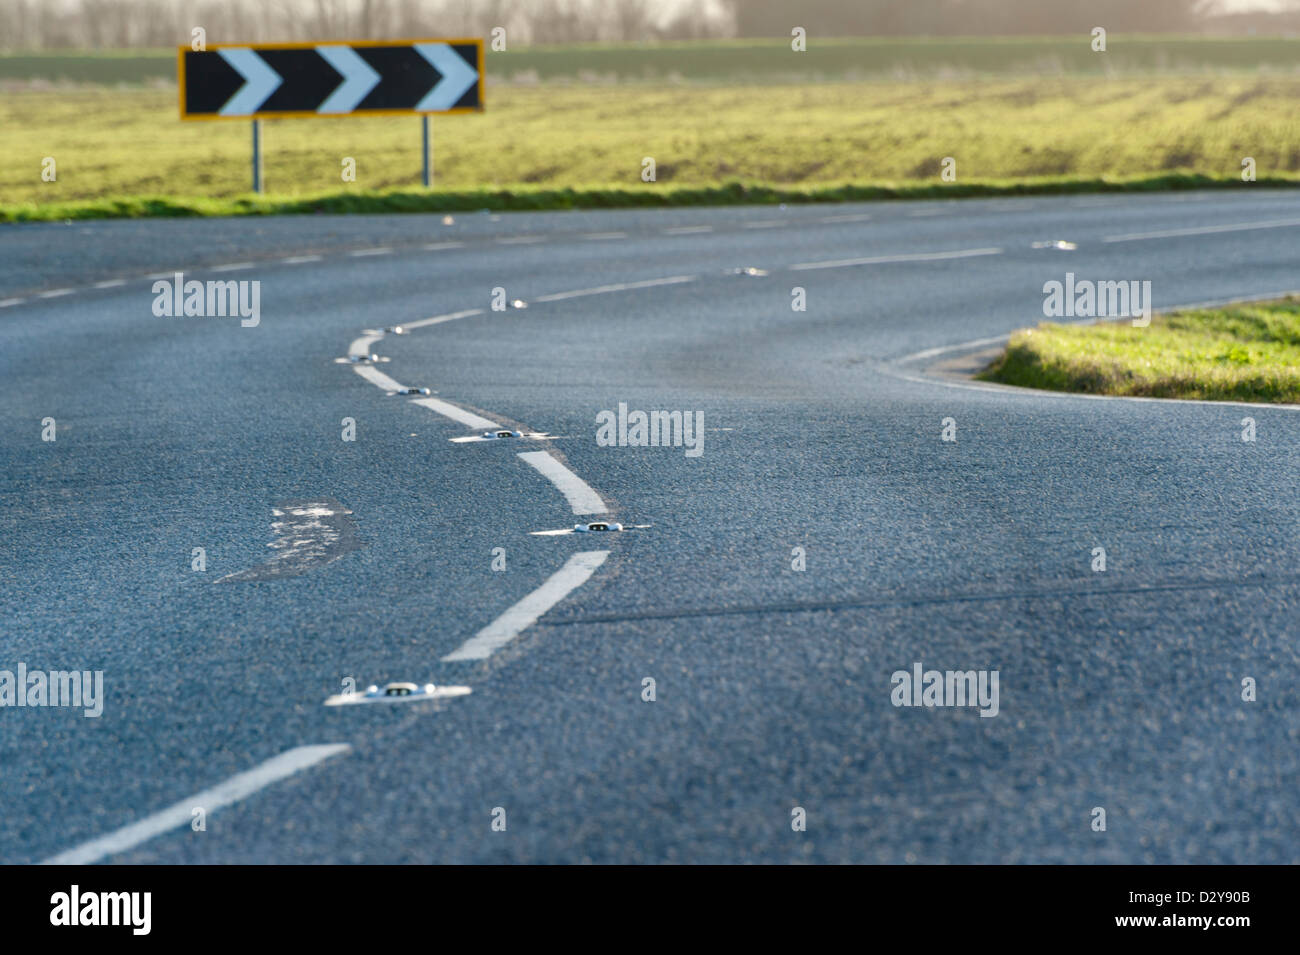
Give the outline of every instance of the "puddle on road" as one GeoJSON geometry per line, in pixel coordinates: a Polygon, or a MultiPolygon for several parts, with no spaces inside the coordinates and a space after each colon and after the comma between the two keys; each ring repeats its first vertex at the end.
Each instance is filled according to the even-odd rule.
{"type": "Polygon", "coordinates": [[[272,509],[272,540],[267,546],[275,551],[272,557],[258,566],[219,578],[215,583],[271,580],[302,575],[334,562],[346,554],[361,548],[351,510],[332,498],[317,497],[311,499],[281,502],[272,509]]]}

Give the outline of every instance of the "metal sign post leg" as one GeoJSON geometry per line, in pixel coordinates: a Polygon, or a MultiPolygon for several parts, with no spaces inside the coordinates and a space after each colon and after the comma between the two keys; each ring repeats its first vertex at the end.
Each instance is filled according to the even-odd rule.
{"type": "Polygon", "coordinates": [[[258,194],[262,193],[263,184],[260,136],[260,129],[261,123],[259,119],[252,119],[252,169],[253,191],[258,194]]]}
{"type": "Polygon", "coordinates": [[[426,189],[432,186],[431,149],[431,124],[430,115],[422,115],[422,125],[423,185],[426,189]]]}

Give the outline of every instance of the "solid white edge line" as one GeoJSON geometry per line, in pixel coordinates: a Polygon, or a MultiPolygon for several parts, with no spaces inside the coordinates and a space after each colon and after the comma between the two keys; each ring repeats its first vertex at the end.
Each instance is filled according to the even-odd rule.
{"type": "Polygon", "coordinates": [[[271,784],[350,749],[348,744],[322,744],[296,747],[271,758],[253,769],[236,775],[217,785],[176,803],[137,822],[123,827],[45,860],[43,865],[83,865],[98,862],[105,858],[131,849],[157,836],[190,823],[194,808],[201,807],[208,813],[233,804],[271,784]]]}
{"type": "MultiPolygon", "coordinates": [[[[928,376],[910,375],[894,368],[883,366],[876,369],[884,374],[910,382],[969,390],[1008,394],[1032,395],[1062,399],[1080,398],[1090,400],[1182,404],[1255,408],[1265,410],[1300,411],[1300,405],[1290,404],[1112,395],[1099,395],[1070,392],[1059,392],[994,383],[956,382],[928,376]]],[[[1156,314],[1273,300],[1300,294],[1300,289],[1244,297],[1206,301],[1169,306],[1156,310],[1156,314]]],[[[1009,340],[1009,334],[929,349],[893,360],[892,364],[900,365],[930,358],[949,352],[965,351],[1009,340]]],[[[1097,324],[1099,320],[1089,319],[1069,324],[1097,324]]]]}
{"type": "Polygon", "coordinates": [[[551,302],[592,295],[621,291],[649,288],[659,286],[677,284],[693,281],[698,276],[690,275],[683,275],[665,278],[602,286],[556,293],[540,296],[532,300],[534,303],[551,302]]]}
{"type": "Polygon", "coordinates": [[[1288,220],[1271,220],[1255,223],[1239,223],[1158,231],[1154,232],[1126,234],[1104,237],[1102,241],[1106,243],[1113,243],[1230,232],[1257,230],[1300,226],[1300,219],[1290,219],[1288,220]]]}
{"type": "Polygon", "coordinates": [[[1033,396],[1068,400],[1073,399],[1164,404],[1169,406],[1182,405],[1196,405],[1216,407],[1243,407],[1264,410],[1300,411],[1300,405],[1195,399],[1163,398],[1139,396],[1105,395],[1071,392],[1058,392],[1003,384],[950,381],[937,378],[912,375],[886,367],[879,367],[877,371],[888,376],[914,383],[1021,397],[1033,396]]]}
{"type": "Polygon", "coordinates": [[[798,264],[788,266],[791,271],[802,271],[879,264],[932,261],[996,255],[1003,253],[1003,248],[979,248],[935,253],[909,253],[862,258],[798,264]]]}
{"type": "Polygon", "coordinates": [[[498,429],[500,425],[448,402],[435,398],[413,399],[411,403],[419,405],[460,423],[472,428],[489,430],[498,429]]]}
{"type": "Polygon", "coordinates": [[[604,514],[609,510],[598,493],[550,454],[546,451],[518,452],[519,457],[553,483],[565,497],[575,515],[604,514]]]}
{"type": "Polygon", "coordinates": [[[610,552],[603,550],[576,553],[538,588],[516,603],[456,650],[442,658],[442,662],[460,662],[487,659],[496,651],[509,643],[576,588],[588,580],[603,563],[610,552]]]}

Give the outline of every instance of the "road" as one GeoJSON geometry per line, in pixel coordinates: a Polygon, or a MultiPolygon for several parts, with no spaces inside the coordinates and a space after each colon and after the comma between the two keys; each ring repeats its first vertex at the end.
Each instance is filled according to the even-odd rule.
{"type": "Polygon", "coordinates": [[[1298,672],[1300,421],[1292,409],[1071,397],[972,384],[933,372],[934,362],[1041,320],[1045,280],[1150,279],[1157,308],[1300,288],[1300,195],[1243,188],[1236,192],[533,214],[64,223],[0,229],[0,457],[0,670],[103,670],[103,715],[55,707],[0,709],[0,860],[136,863],[545,862],[1295,863],[1300,827],[1298,672]],[[179,270],[189,279],[260,281],[260,319],[155,316],[153,282],[179,270]],[[915,665],[999,673],[999,708],[894,706],[890,675],[915,665]],[[702,449],[600,445],[597,420],[620,407],[702,415],[702,449]],[[324,706],[347,681],[469,687],[467,694],[427,701],[324,706]],[[625,532],[537,535],[597,518],[622,522],[625,532]],[[472,442],[484,420],[526,436],[472,442]],[[432,389],[431,402],[387,393],[394,384],[432,389]],[[1245,416],[1256,419],[1257,441],[1241,440],[1245,416]],[[349,350],[389,360],[347,365],[349,350]]]}

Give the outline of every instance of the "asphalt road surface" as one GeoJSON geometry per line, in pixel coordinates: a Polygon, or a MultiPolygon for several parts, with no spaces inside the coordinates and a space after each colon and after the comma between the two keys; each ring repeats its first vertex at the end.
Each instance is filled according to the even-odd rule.
{"type": "Polygon", "coordinates": [[[1299,831],[1300,422],[1295,409],[1071,397],[972,384],[936,373],[934,364],[1042,319],[1043,282],[1066,277],[1151,280],[1156,307],[1272,294],[1300,287],[1300,195],[1243,188],[1232,192],[819,206],[529,214],[68,223],[0,228],[0,671],[103,671],[102,716],[69,707],[0,708],[0,860],[137,863],[326,862],[1296,862],[1299,831]],[[972,707],[894,706],[891,675],[914,667],[998,672],[997,715],[972,707]],[[153,283],[178,271],[188,280],[259,281],[259,318],[156,316],[153,283]],[[702,449],[601,445],[597,418],[620,407],[702,417],[702,449]],[[348,682],[469,688],[426,700],[326,705],[348,682]],[[624,532],[547,534],[595,519],[622,522],[624,532]],[[470,442],[490,424],[524,436],[470,442]],[[397,386],[431,388],[430,398],[389,394],[397,386]],[[1256,419],[1257,441],[1242,441],[1243,417],[1256,419]]]}

